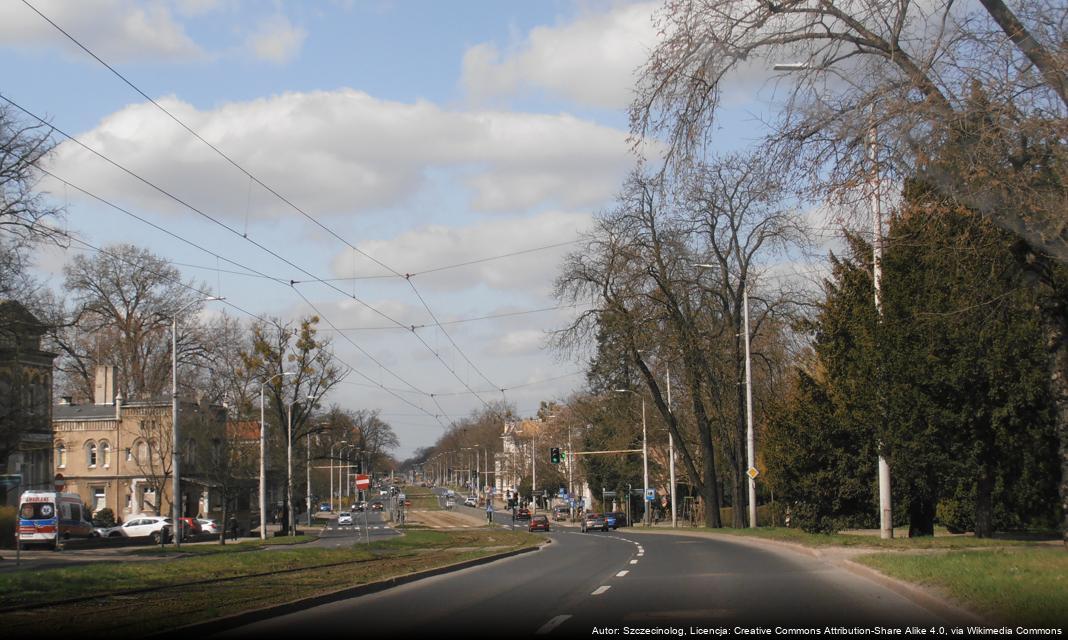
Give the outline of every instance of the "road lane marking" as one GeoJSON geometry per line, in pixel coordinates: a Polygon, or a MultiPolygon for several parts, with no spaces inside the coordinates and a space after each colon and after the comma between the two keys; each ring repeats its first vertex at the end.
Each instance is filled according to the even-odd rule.
{"type": "Polygon", "coordinates": [[[643,557],[644,553],[642,552],[636,553],[637,557],[643,557]]]}
{"type": "Polygon", "coordinates": [[[568,619],[573,616],[570,614],[564,614],[555,617],[550,620],[540,628],[539,628],[535,635],[545,635],[550,633],[557,627],[568,619]]]}
{"type": "Polygon", "coordinates": [[[622,577],[626,576],[629,572],[628,570],[624,570],[619,572],[616,574],[616,577],[622,577]]]}
{"type": "Polygon", "coordinates": [[[634,559],[630,561],[631,566],[632,565],[634,565],[638,563],[638,560],[636,559],[634,559]]]}
{"type": "Polygon", "coordinates": [[[610,589],[612,587],[608,586],[600,586],[590,595],[600,595],[604,593],[610,589]]]}

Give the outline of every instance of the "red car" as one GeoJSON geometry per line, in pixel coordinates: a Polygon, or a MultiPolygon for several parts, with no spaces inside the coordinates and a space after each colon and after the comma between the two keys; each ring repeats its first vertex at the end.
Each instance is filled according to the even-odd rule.
{"type": "Polygon", "coordinates": [[[179,529],[183,540],[193,538],[203,533],[203,528],[196,518],[187,517],[179,518],[179,529]]]}
{"type": "Polygon", "coordinates": [[[528,529],[530,532],[541,531],[550,532],[550,526],[548,518],[544,515],[536,515],[531,518],[528,529]]]}
{"type": "Polygon", "coordinates": [[[531,515],[529,510],[525,508],[519,508],[516,513],[515,518],[517,520],[531,520],[531,515]]]}

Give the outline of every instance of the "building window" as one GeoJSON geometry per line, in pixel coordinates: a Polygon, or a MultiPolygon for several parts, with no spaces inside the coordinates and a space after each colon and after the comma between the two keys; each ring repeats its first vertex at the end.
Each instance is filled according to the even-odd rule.
{"type": "Polygon", "coordinates": [[[130,447],[126,447],[128,448],[125,448],[125,461],[130,463],[133,459],[133,455],[132,450],[130,447]]]}
{"type": "Polygon", "coordinates": [[[92,510],[94,514],[105,508],[107,505],[105,488],[101,487],[96,487],[92,488],[93,496],[92,510]]]}
{"type": "Polygon", "coordinates": [[[66,468],[66,446],[62,443],[58,443],[56,450],[56,462],[57,468],[66,468]]]}
{"type": "Polygon", "coordinates": [[[90,442],[86,444],[87,464],[89,468],[95,468],[97,464],[97,455],[98,451],[95,443],[90,442]]]}
{"type": "Polygon", "coordinates": [[[101,462],[105,468],[110,468],[111,462],[111,452],[110,445],[106,442],[101,442],[99,446],[99,453],[101,462]]]}

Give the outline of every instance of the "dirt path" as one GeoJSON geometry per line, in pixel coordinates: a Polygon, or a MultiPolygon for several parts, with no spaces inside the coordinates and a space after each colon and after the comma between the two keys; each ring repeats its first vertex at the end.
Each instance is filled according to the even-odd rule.
{"type": "Polygon", "coordinates": [[[465,528],[482,526],[486,521],[482,518],[456,511],[430,511],[410,510],[405,517],[408,524],[417,524],[427,526],[431,528],[465,528]]]}

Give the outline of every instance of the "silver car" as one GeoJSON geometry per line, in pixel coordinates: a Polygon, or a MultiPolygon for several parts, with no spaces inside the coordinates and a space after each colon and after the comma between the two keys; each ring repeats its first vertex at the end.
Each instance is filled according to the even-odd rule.
{"type": "Polygon", "coordinates": [[[157,516],[131,516],[121,525],[107,529],[107,537],[126,537],[130,538],[145,537],[150,537],[153,543],[158,544],[170,538],[172,528],[170,519],[157,516]]]}
{"type": "Polygon", "coordinates": [[[337,523],[338,526],[347,525],[352,525],[353,521],[352,516],[350,512],[340,512],[338,516],[337,523]]]}

